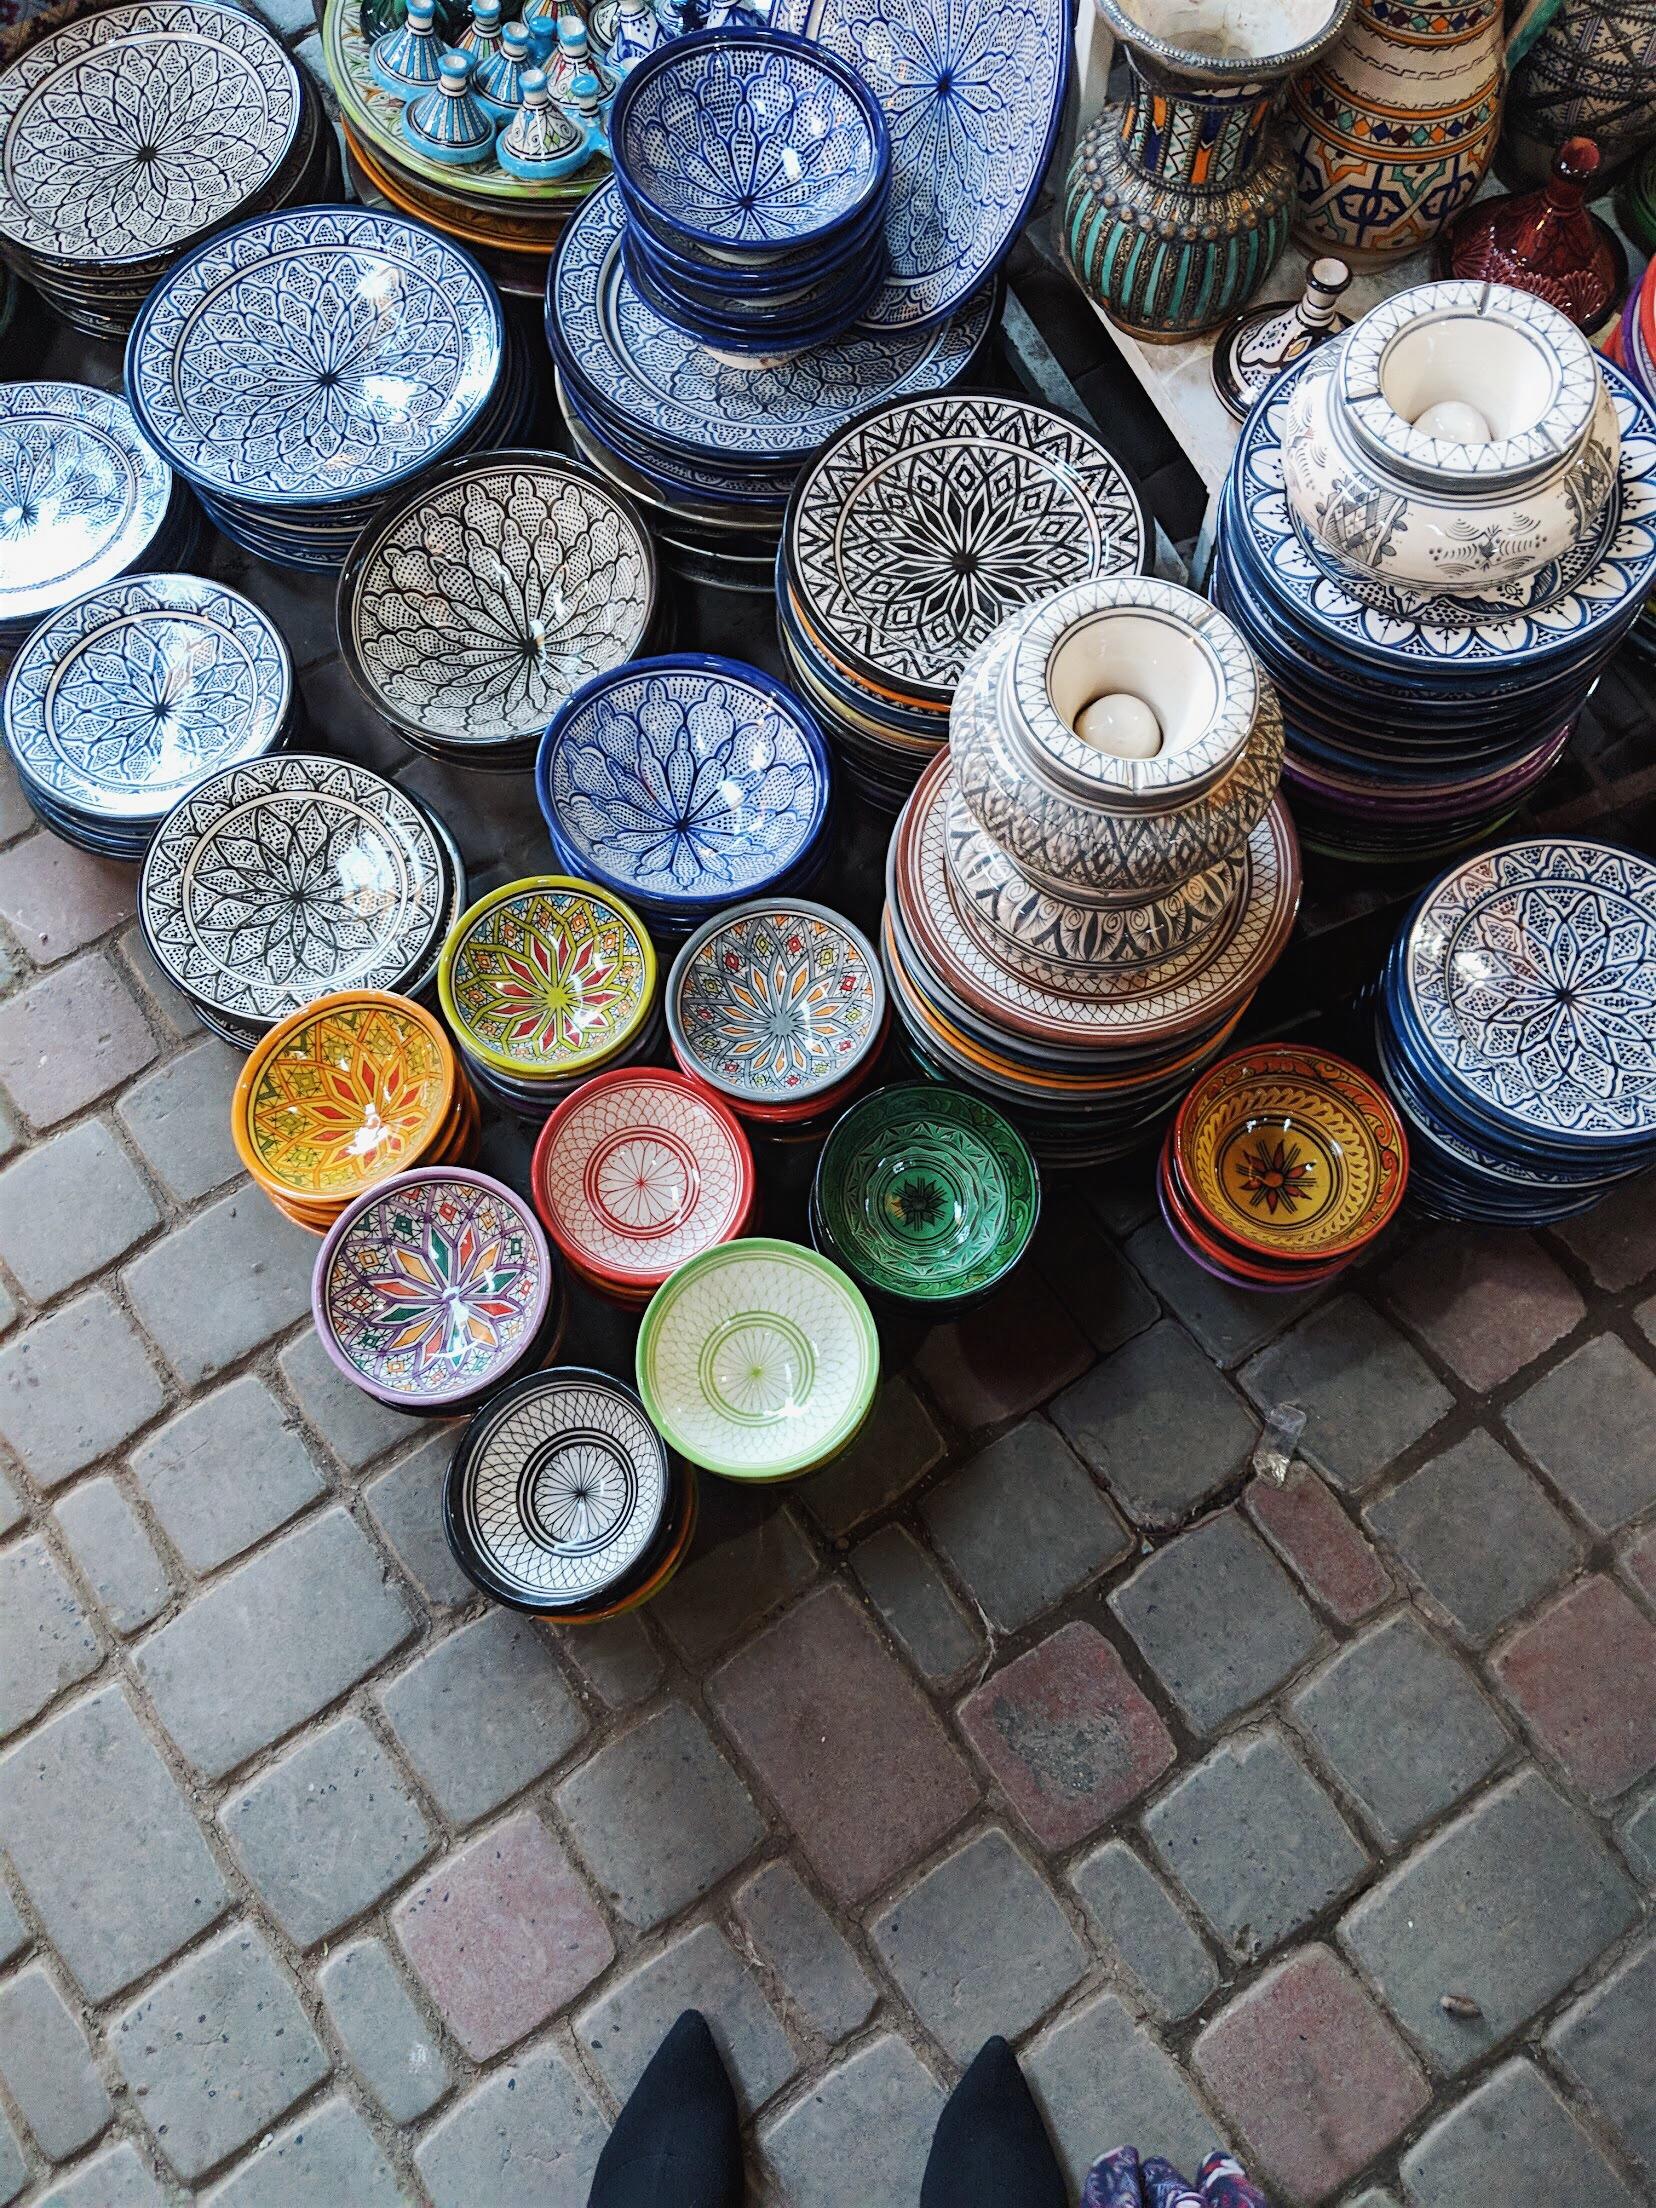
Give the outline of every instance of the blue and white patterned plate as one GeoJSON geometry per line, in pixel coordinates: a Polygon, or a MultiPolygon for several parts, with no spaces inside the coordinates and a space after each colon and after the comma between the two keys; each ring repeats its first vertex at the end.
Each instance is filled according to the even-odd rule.
{"type": "Polygon", "coordinates": [[[126,391],[144,429],[181,473],[207,490],[261,505],[326,504],[376,495],[439,457],[474,426],[500,380],[505,332],[498,294],[476,261],[444,237],[399,215],[336,206],[261,218],[220,235],[175,266],[150,296],[133,330],[126,356],[126,391]]]}
{"type": "Polygon", "coordinates": [[[70,599],[122,574],[141,560],[165,520],[173,488],[172,472],[141,434],[131,410],[120,397],[67,382],[0,383],[0,632],[29,623],[70,599]]]}

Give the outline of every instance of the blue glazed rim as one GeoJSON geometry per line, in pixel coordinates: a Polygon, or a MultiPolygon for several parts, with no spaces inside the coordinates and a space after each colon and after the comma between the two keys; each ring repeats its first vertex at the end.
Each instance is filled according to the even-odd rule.
{"type": "Polygon", "coordinates": [[[832,766],[826,741],[814,716],[794,692],[752,664],[717,654],[679,653],[632,660],[587,681],[566,700],[544,733],[536,756],[535,781],[537,801],[548,835],[583,853],[582,875],[625,900],[641,896],[659,908],[668,905],[694,913],[716,912],[735,903],[761,898],[807,862],[826,821],[832,790],[832,766]],[[715,675],[759,691],[796,726],[817,769],[814,801],[805,834],[783,864],[769,876],[748,885],[667,894],[645,890],[586,855],[565,830],[552,799],[551,770],[554,754],[579,713],[602,692],[646,674],[697,673],[715,675]]]}
{"type": "Polygon", "coordinates": [[[609,133],[612,162],[619,180],[624,174],[629,192],[670,232],[720,252],[749,255],[761,266],[783,254],[827,242],[864,214],[891,174],[892,152],[883,106],[867,82],[834,52],[794,33],[758,26],[704,30],[674,39],[637,66],[624,78],[611,110],[609,133]],[[641,189],[623,151],[631,108],[642,90],[668,69],[678,67],[710,50],[733,52],[741,48],[791,52],[805,66],[834,79],[852,97],[868,124],[875,155],[868,181],[851,206],[820,225],[772,242],[736,240],[674,220],[641,189]]]}

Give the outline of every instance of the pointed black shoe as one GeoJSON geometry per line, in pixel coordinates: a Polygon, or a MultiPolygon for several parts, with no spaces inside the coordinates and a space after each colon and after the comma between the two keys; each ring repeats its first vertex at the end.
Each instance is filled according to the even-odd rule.
{"type": "Polygon", "coordinates": [[[1069,2208],[1065,2179],[1038,2108],[1007,2041],[997,2036],[987,2041],[956,2086],[939,2117],[922,2184],[920,2208],[962,2208],[978,2201],[999,2208],[1069,2208]]]}
{"type": "Polygon", "coordinates": [[[680,2016],[655,2053],[623,2107],[598,2162],[588,2200],[589,2208],[741,2208],[744,2179],[737,2106],[734,2091],[704,2016],[689,2009],[680,2016]]]}

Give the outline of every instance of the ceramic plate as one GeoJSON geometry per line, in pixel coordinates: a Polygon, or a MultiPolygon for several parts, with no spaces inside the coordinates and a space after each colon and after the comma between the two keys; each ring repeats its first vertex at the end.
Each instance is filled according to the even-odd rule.
{"type": "Polygon", "coordinates": [[[560,1080],[599,1067],[637,1032],[652,1007],[656,976],[655,953],[643,925],[623,903],[572,877],[543,876],[505,885],[472,907],[451,933],[440,962],[438,980],[444,1012],[466,1049],[509,1075],[560,1080]]]}
{"type": "Polygon", "coordinates": [[[121,398],[71,382],[0,383],[0,626],[27,623],[117,576],[139,562],[167,516],[173,474],[140,432],[131,410],[121,398]]]}
{"type": "Polygon", "coordinates": [[[126,356],[126,390],[146,432],[183,474],[207,489],[261,506],[362,499],[431,463],[476,423],[500,378],[505,338],[496,290],[472,257],[430,229],[394,214],[340,207],[308,208],[252,221],[215,238],[173,268],[150,296],[133,330],[126,356]]]}
{"type": "Polygon", "coordinates": [[[148,940],[163,969],[187,994],[232,1017],[268,1023],[341,988],[393,988],[420,965],[442,924],[449,885],[443,852],[423,812],[384,778],[342,760],[293,753],[222,770],[197,787],[169,814],[150,847],[140,882],[138,906],[148,940]]]}
{"type": "Polygon", "coordinates": [[[860,1292],[840,1268],[801,1246],[779,1240],[755,1239],[725,1244],[687,1262],[658,1290],[642,1320],[637,1347],[637,1377],[645,1406],[666,1440],[694,1463],[729,1478],[766,1480],[790,1477],[830,1458],[852,1438],[866,1413],[878,1380],[879,1350],[874,1321],[860,1292]]]}
{"type": "Polygon", "coordinates": [[[885,981],[871,944],[846,919],[819,905],[796,900],[779,903],[755,902],[714,918],[688,940],[675,961],[666,990],[668,1023],[675,1053],[697,1078],[738,1101],[772,1106],[796,1103],[842,1085],[879,1040],[885,1013],[885,981]]]}

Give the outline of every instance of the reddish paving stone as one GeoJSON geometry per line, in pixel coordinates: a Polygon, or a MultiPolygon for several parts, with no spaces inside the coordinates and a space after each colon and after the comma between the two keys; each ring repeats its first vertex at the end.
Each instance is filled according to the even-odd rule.
{"type": "Polygon", "coordinates": [[[915,1367],[948,1419],[967,1433],[1005,1422],[1045,1402],[1091,1366],[1095,1353],[1051,1292],[1032,1270],[1025,1268],[989,1302],[954,1324],[932,1330],[916,1357],[915,1367]]]}
{"type": "Polygon", "coordinates": [[[1656,1604],[1656,1524],[1652,1524],[1623,1548],[1621,1555],[1621,1565],[1649,1600],[1656,1604]]]}
{"type": "Polygon", "coordinates": [[[1306,2204],[1323,2202],[1403,2132],[1432,2098],[1428,2082],[1406,2046],[1353,1974],[1326,1947],[1310,1945],[1271,1969],[1201,2032],[1191,2054],[1196,2074],[1244,2137],[1250,2175],[1306,2204]]]}
{"type": "Polygon", "coordinates": [[[821,1880],[842,1903],[863,1900],[940,1841],[977,1801],[981,1790],[907,1672],[887,1650],[863,1610],[836,1585],[810,1596],[723,1666],[708,1682],[709,1699],[734,1742],[778,1802],[821,1880]]]}
{"type": "Polygon", "coordinates": [[[35,965],[51,965],[98,938],[132,915],[136,882],[131,869],[91,855],[47,833],[30,838],[0,857],[0,912],[35,965]]]}
{"type": "Polygon", "coordinates": [[[608,1966],[615,1952],[609,1931],[567,1856],[535,1813],[524,1810],[447,1859],[408,1894],[393,1912],[393,1926],[404,1951],[459,2043],[472,2058],[483,2061],[521,2038],[570,2001],[608,1966]]]}
{"type": "Polygon", "coordinates": [[[1568,1333],[1585,1316],[1586,1304],[1572,1283],[1535,1241],[1506,1232],[1477,1233],[1459,1225],[1430,1232],[1386,1272],[1380,1287],[1394,1310],[1469,1387],[1482,1392],[1501,1385],[1568,1333]]]}
{"type": "Polygon", "coordinates": [[[1376,1609],[1392,1593],[1392,1581],[1366,1538],[1355,1528],[1323,1481],[1305,1467],[1296,1467],[1282,1486],[1264,1476],[1254,1479],[1243,1497],[1248,1513],[1321,1607],[1342,1624],[1352,1625],[1376,1609]]]}
{"type": "Polygon", "coordinates": [[[1656,1766],[1656,1626],[1615,1582],[1597,1575],[1583,1579],[1512,1636],[1494,1658],[1493,1672],[1540,1746],[1556,1758],[1570,1780],[1596,1801],[1612,1800],[1656,1766]]]}
{"type": "Polygon", "coordinates": [[[1153,1705],[1134,1683],[1116,1649],[1090,1625],[1075,1620],[993,1675],[959,1706],[962,1727],[1036,1840],[1049,1849],[1063,1849],[1094,1833],[1122,1811],[1176,1760],[1177,1747],[1153,1705]]]}

